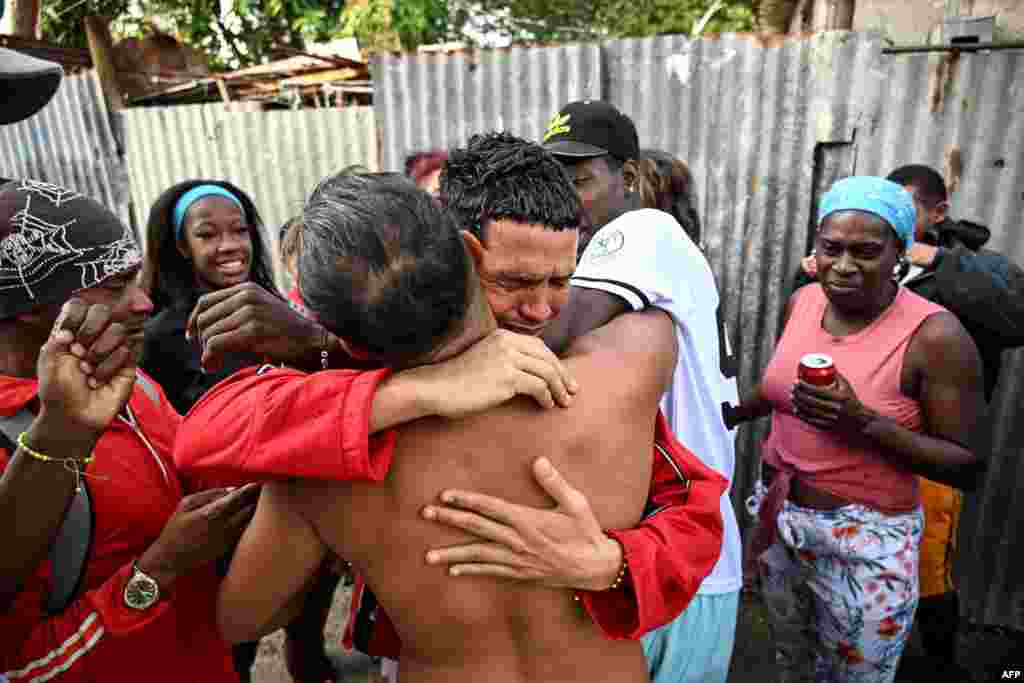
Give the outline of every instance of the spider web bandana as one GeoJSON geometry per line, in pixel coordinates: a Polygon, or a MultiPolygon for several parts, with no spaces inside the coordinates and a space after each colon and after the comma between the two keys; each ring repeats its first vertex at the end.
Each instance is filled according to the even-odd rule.
{"type": "Polygon", "coordinates": [[[71,190],[39,181],[19,180],[0,187],[0,320],[45,304],[62,303],[77,291],[94,286],[141,263],[141,253],[130,230],[112,213],[97,202],[71,190]]]}

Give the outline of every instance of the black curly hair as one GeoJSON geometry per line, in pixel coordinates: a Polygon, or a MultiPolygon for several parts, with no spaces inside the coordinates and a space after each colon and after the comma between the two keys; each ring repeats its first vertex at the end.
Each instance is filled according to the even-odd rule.
{"type": "Polygon", "coordinates": [[[541,224],[552,230],[576,229],[579,224],[581,205],[572,181],[555,157],[538,145],[504,131],[472,136],[465,147],[451,150],[448,162],[442,172],[440,182],[440,200],[454,215],[462,228],[469,231],[485,244],[484,228],[488,222],[507,218],[526,223],[541,224]]]}

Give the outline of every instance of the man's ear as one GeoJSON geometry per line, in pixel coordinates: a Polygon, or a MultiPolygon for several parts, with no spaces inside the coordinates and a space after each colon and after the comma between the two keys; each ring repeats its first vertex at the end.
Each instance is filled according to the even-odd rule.
{"type": "Polygon", "coordinates": [[[479,239],[468,230],[462,230],[461,234],[464,244],[474,263],[478,272],[482,266],[483,261],[486,249],[479,239]]]}
{"type": "Polygon", "coordinates": [[[639,169],[636,161],[631,159],[626,161],[623,166],[622,170],[624,182],[624,186],[628,192],[635,192],[639,191],[638,185],[639,169]]]}
{"type": "Polygon", "coordinates": [[[946,219],[949,208],[949,201],[941,201],[935,205],[935,206],[932,210],[932,224],[937,225],[941,223],[946,219]]]}

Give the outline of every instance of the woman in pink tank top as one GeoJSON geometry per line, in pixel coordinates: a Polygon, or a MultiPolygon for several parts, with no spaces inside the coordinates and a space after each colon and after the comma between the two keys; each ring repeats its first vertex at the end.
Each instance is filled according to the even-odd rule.
{"type": "Polygon", "coordinates": [[[761,485],[749,504],[760,516],[748,558],[756,563],[774,634],[781,681],[892,682],[918,603],[917,559],[923,524],[916,474],[955,485],[974,470],[978,460],[965,445],[982,404],[981,363],[974,344],[953,314],[899,286],[894,277],[913,238],[916,213],[911,195],[898,185],[879,178],[853,177],[837,182],[821,200],[816,245],[818,283],[801,289],[789,302],[786,327],[761,382],[731,415],[732,424],[772,414],[772,433],[763,445],[762,460],[773,475],[767,491],[761,485]],[[837,382],[826,388],[797,379],[801,356],[814,352],[832,357],[837,382]]]}

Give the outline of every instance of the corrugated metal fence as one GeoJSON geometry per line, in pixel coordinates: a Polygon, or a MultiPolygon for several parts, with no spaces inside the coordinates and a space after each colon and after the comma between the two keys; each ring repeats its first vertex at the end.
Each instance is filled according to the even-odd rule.
{"type": "Polygon", "coordinates": [[[373,168],[377,166],[372,107],[294,111],[233,112],[218,103],[156,108],[129,108],[122,113],[127,143],[127,164],[131,175],[132,193],[138,224],[145,227],[149,209],[161,192],[178,182],[193,178],[224,179],[236,184],[251,196],[259,209],[270,234],[271,244],[276,244],[277,228],[297,213],[317,181],[348,166],[356,164],[373,168]]]}
{"type": "Polygon", "coordinates": [[[432,148],[450,148],[463,143],[474,133],[492,130],[506,130],[530,139],[538,139],[543,133],[549,118],[563,103],[578,99],[595,98],[601,96],[601,48],[596,45],[572,45],[546,48],[514,48],[451,55],[427,55],[415,57],[384,57],[374,61],[375,105],[383,146],[382,162],[385,169],[402,170],[404,157],[412,152],[432,148]]]}
{"type": "MultiPolygon", "coordinates": [[[[317,179],[353,163],[377,168],[377,139],[383,145],[383,168],[398,170],[408,152],[459,145],[473,133],[502,128],[532,139],[539,138],[553,112],[571,99],[605,98],[636,120],[643,146],[664,149],[687,161],[696,180],[708,255],[721,286],[724,310],[740,353],[742,385],[754,383],[771,355],[791,275],[808,247],[816,198],[836,178],[856,172],[882,174],[903,163],[923,162],[943,169],[953,188],[953,215],[980,221],[994,229],[993,247],[1024,262],[1024,243],[1019,226],[1024,210],[1024,57],[1019,51],[948,54],[886,55],[879,37],[865,34],[831,33],[797,39],[732,36],[698,41],[669,37],[534,49],[515,48],[447,56],[385,57],[374,63],[376,124],[369,108],[241,113],[214,104],[124,111],[126,165],[93,76],[67,78],[54,102],[28,122],[0,128],[0,173],[56,181],[95,196],[128,217],[128,170],[137,224],[144,225],[149,206],[164,188],[190,177],[227,178],[252,194],[275,240],[276,227],[296,212],[317,179]]],[[[1024,428],[1024,352],[1011,353],[993,407],[994,425],[982,441],[993,462],[983,496],[969,499],[965,508],[964,586],[973,617],[1024,628],[1024,584],[1012,575],[1013,529],[1024,528],[1024,511],[1012,505],[1024,466],[1018,455],[1024,428]]],[[[738,505],[748,493],[759,469],[757,446],[766,424],[741,430],[733,497],[738,505]]]]}
{"type": "MultiPolygon", "coordinates": [[[[848,175],[853,169],[848,163],[837,169],[819,162],[824,150],[842,151],[853,138],[859,108],[871,100],[871,68],[880,56],[880,45],[870,38],[840,34],[825,34],[812,39],[790,40],[768,47],[747,36],[695,41],[674,37],[612,42],[607,48],[608,88],[604,96],[636,121],[642,145],[671,152],[688,163],[696,181],[707,254],[720,284],[724,314],[739,350],[741,387],[755,384],[773,352],[779,320],[786,301],[790,277],[806,252],[815,191],[836,175],[848,175]]],[[[757,445],[766,433],[766,421],[740,431],[733,496],[738,512],[759,471],[757,445]]],[[[751,519],[742,511],[739,520],[745,528],[751,519]]]]}
{"type": "Polygon", "coordinates": [[[96,77],[90,73],[65,78],[51,103],[34,116],[20,123],[0,127],[0,176],[11,178],[33,178],[69,187],[96,199],[116,212],[124,221],[129,222],[129,181],[121,156],[121,144],[111,124],[103,95],[96,77]]]}
{"type": "MultiPolygon", "coordinates": [[[[953,187],[952,214],[990,225],[995,235],[992,246],[1020,262],[1024,260],[1020,223],[1024,210],[1024,60],[1022,52],[887,55],[877,35],[830,33],[766,43],[758,36],[732,36],[698,41],[669,37],[611,42],[601,46],[581,46],[437,57],[386,58],[376,65],[376,101],[385,168],[400,169],[403,157],[414,150],[460,144],[472,133],[501,128],[537,140],[550,116],[565,102],[586,97],[607,99],[636,120],[642,145],[672,152],[690,165],[698,190],[708,254],[722,291],[724,312],[734,332],[741,359],[740,380],[745,387],[756,381],[770,358],[792,275],[809,245],[817,197],[836,179],[853,173],[884,174],[904,163],[926,163],[944,170],[953,187]]],[[[1024,627],[1024,582],[1013,580],[1009,529],[1024,524],[1011,502],[1024,472],[1020,451],[1024,355],[1017,351],[1006,365],[989,437],[994,464],[983,497],[967,502],[963,522],[966,533],[985,547],[962,553],[968,599],[991,621],[1024,627]]],[[[733,496],[745,528],[751,522],[741,506],[759,472],[758,445],[768,426],[763,422],[740,431],[733,496]]]]}

